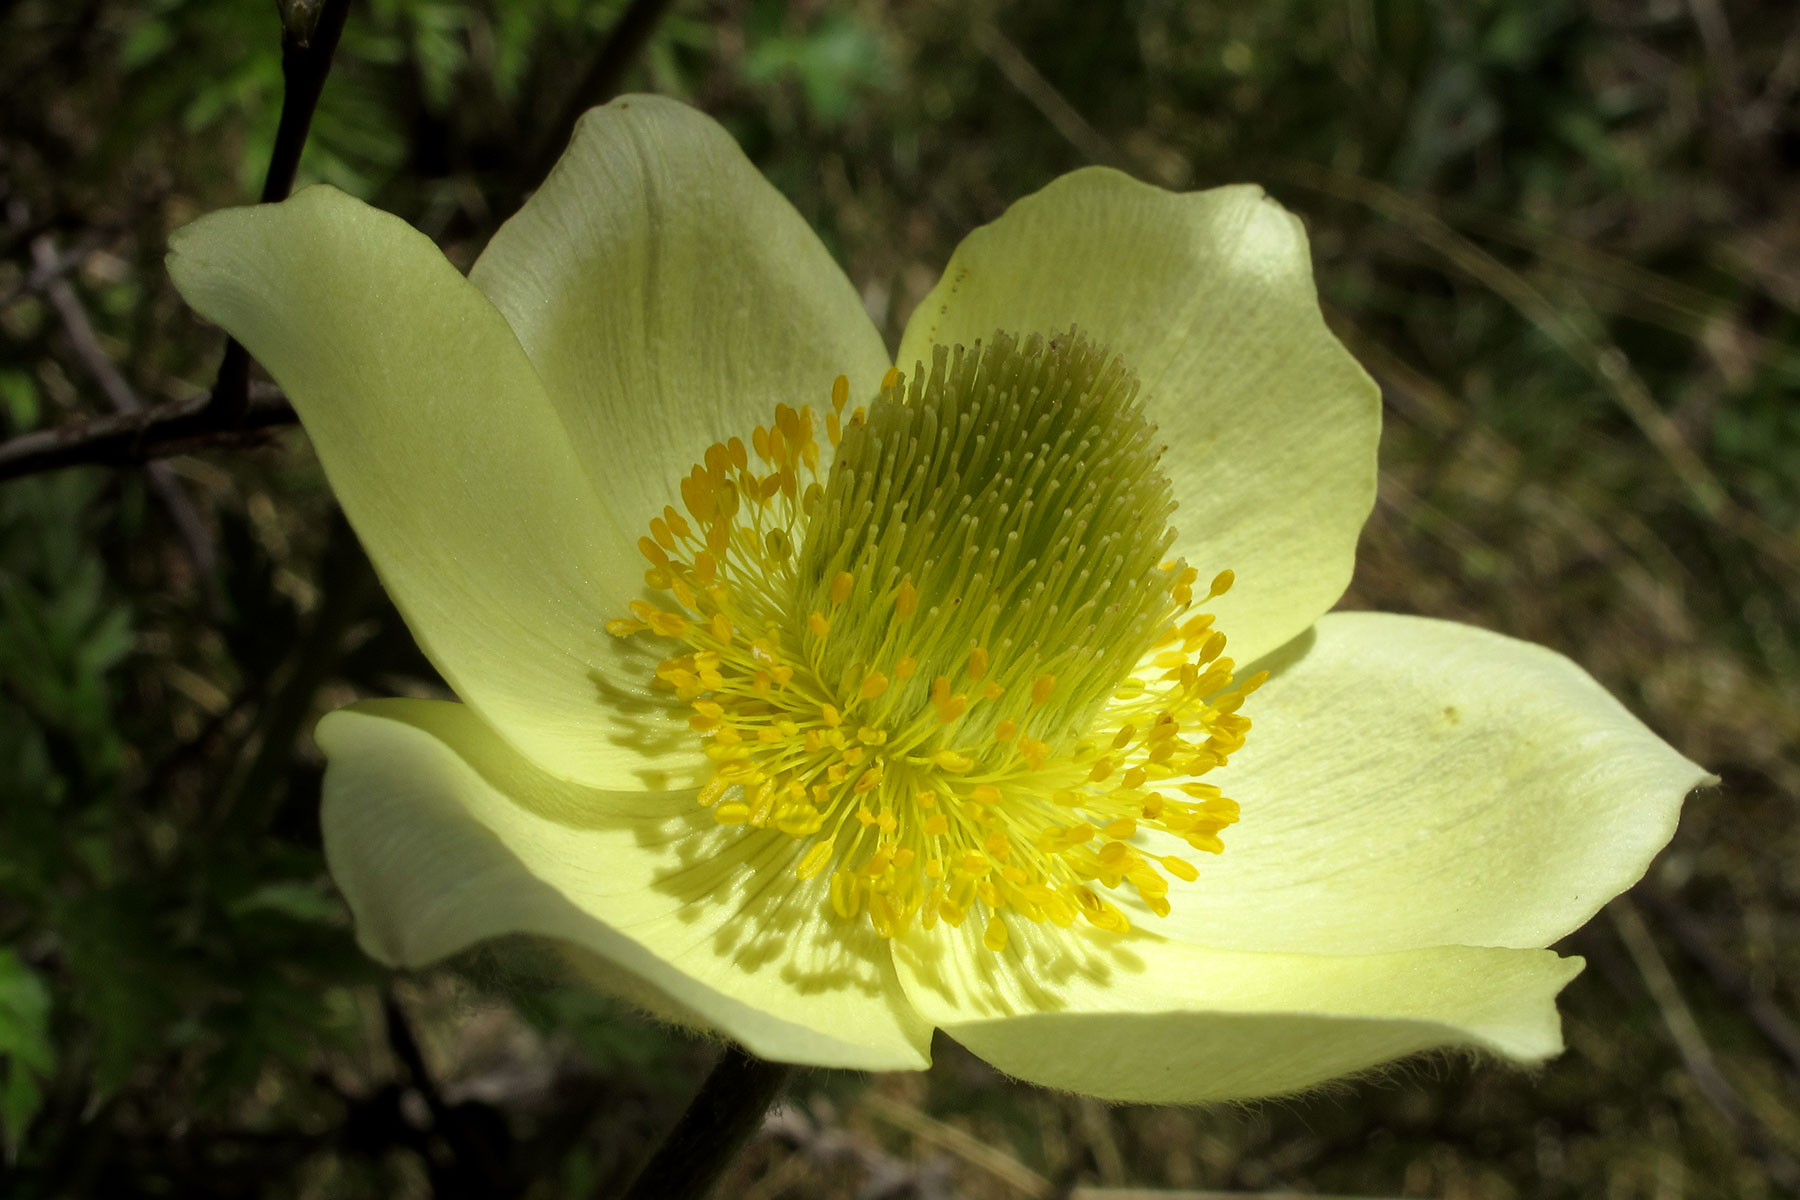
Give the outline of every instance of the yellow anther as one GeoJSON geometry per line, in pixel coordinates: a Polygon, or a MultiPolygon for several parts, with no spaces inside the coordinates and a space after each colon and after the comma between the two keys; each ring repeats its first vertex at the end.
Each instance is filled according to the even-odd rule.
{"type": "Polygon", "coordinates": [[[851,919],[860,912],[863,892],[862,885],[851,872],[841,869],[832,875],[830,893],[831,902],[834,910],[844,919],[851,919]]]}
{"type": "Polygon", "coordinates": [[[884,375],[881,384],[882,391],[892,390],[899,385],[901,378],[901,372],[896,368],[890,367],[884,375]]]}
{"type": "Polygon", "coordinates": [[[1180,879],[1187,882],[1194,882],[1198,877],[1198,869],[1186,860],[1175,856],[1166,856],[1157,859],[1163,869],[1180,879]]]}
{"type": "MultiPolygon", "coordinates": [[[[841,464],[873,477],[894,505],[969,501],[950,475],[917,492],[914,480],[884,480],[880,447],[919,428],[910,417],[941,401],[933,383],[888,372],[869,410],[851,407],[848,376],[834,378],[828,407],[775,405],[771,422],[712,445],[679,483],[681,502],[651,514],[640,542],[647,586],[670,595],[666,609],[642,599],[605,629],[618,638],[652,633],[678,642],[655,669],[654,686],[682,704],[714,772],[696,794],[720,825],[773,829],[798,841],[791,879],[829,878],[829,909],[886,937],[974,919],[992,950],[1007,946],[1013,918],[1070,926],[1078,913],[1099,930],[1127,932],[1132,923],[1094,889],[1129,885],[1149,912],[1167,912],[1171,881],[1198,879],[1187,857],[1148,857],[1128,844],[1152,830],[1215,854],[1238,806],[1194,777],[1223,763],[1244,745],[1251,723],[1236,710],[1267,676],[1239,680],[1211,614],[1183,612],[1199,591],[1197,571],[1177,560],[1107,596],[1124,619],[1069,628],[1074,641],[1042,642],[1018,618],[1048,586],[1050,604],[1085,602],[1074,574],[1033,577],[1031,562],[1006,558],[1023,576],[991,578],[979,589],[956,563],[998,563],[989,535],[1011,537],[1015,497],[958,525],[960,543],[923,553],[909,529],[935,537],[931,521],[957,509],[916,508],[893,524],[853,512],[820,472],[820,417],[841,464]],[[809,520],[830,513],[830,545],[809,543],[809,520]],[[1019,676],[1004,656],[1016,646],[1041,663],[1019,676]],[[916,628],[922,593],[940,598],[916,628]],[[1129,673],[1138,662],[1157,665],[1141,677],[1129,673]],[[996,609],[986,596],[1019,598],[996,609]],[[816,595],[817,612],[793,600],[816,595]],[[910,687],[922,669],[931,687],[910,687]]],[[[1125,444],[1084,425],[1075,431],[1117,458],[1125,444]]],[[[1068,549],[1086,579],[1098,562],[1095,544],[1068,549]]],[[[1106,537],[1135,537],[1127,516],[1105,515],[1106,537]]],[[[1165,494],[1150,486],[1132,496],[1153,508],[1165,494]]],[[[919,442],[923,470],[943,451],[919,442]]],[[[1211,598],[1232,584],[1227,571],[1214,578],[1211,598]]],[[[1008,390],[1006,404],[1034,402],[1008,390]]],[[[1132,385],[1127,373],[1105,386],[1132,385]]]]}
{"type": "Polygon", "coordinates": [[[1217,573],[1204,600],[1210,600],[1226,593],[1232,586],[1235,580],[1235,574],[1233,570],[1227,569],[1217,573]]]}

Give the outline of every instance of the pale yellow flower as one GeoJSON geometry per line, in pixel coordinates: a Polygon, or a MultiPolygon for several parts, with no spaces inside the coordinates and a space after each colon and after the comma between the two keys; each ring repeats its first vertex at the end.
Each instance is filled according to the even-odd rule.
{"type": "Polygon", "coordinates": [[[1281,1093],[1430,1047],[1465,1046],[1533,1062],[1561,1048],[1554,997],[1581,965],[1545,949],[1635,880],[1671,834],[1682,796],[1707,779],[1561,655],[1463,625],[1370,613],[1326,613],[1343,591],[1375,489],[1379,394],[1321,322],[1301,225],[1252,187],[1173,195],[1104,169],[1067,175],[967,237],[909,323],[893,364],[854,289],[803,221],[715,123],[669,100],[634,96],[588,115],[556,170],[464,278],[406,224],[327,188],[204,218],[178,235],[169,268],[193,307],[236,334],[292,397],[341,503],[417,640],[464,702],[365,701],[324,720],[326,851],[368,952],[391,965],[424,965],[501,934],[547,936],[585,957],[593,980],[663,1017],[723,1033],[769,1059],[868,1069],[923,1068],[937,1027],[1014,1076],[1113,1099],[1189,1101],[1281,1093]]]}

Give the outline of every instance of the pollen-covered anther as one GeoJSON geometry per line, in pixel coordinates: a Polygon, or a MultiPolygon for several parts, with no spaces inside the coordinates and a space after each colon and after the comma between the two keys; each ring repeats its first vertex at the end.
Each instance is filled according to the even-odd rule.
{"type": "MultiPolygon", "coordinates": [[[[1211,614],[1194,612],[1199,571],[1168,556],[1174,507],[1155,436],[1126,365],[1073,334],[936,350],[929,370],[887,373],[865,406],[851,407],[852,381],[839,376],[821,422],[810,406],[777,405],[771,425],[708,447],[678,487],[685,512],[667,506],[640,540],[647,587],[668,599],[639,601],[605,628],[617,637],[654,636],[670,648],[651,682],[684,708],[714,770],[696,797],[718,824],[794,839],[793,877],[818,882],[821,905],[888,938],[913,927],[972,925],[987,950],[1004,954],[1026,922],[1127,932],[1130,906],[1160,917],[1170,911],[1170,879],[1193,883],[1201,871],[1180,849],[1217,854],[1238,806],[1202,777],[1242,748],[1251,723],[1238,710],[1263,677],[1238,681],[1211,614]]],[[[1220,570],[1199,603],[1226,593],[1235,579],[1220,570]]]]}

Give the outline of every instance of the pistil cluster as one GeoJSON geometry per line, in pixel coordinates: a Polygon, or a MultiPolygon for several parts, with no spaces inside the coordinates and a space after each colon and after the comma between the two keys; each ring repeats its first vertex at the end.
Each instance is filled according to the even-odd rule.
{"type": "Polygon", "coordinates": [[[867,919],[880,936],[976,919],[990,951],[1005,949],[1012,919],[1126,932],[1131,920],[1107,894],[1128,887],[1145,909],[1166,916],[1170,878],[1198,878],[1188,857],[1149,850],[1150,830],[1214,854],[1239,807],[1202,778],[1242,746],[1251,723],[1238,710],[1263,676],[1238,681],[1212,616],[1194,609],[1232,586],[1225,570],[1196,602],[1197,570],[1167,557],[1174,506],[1132,373],[1075,333],[936,350],[932,367],[907,380],[891,369],[871,403],[848,412],[849,380],[838,378],[822,423],[833,456],[825,468],[814,409],[777,405],[772,425],[709,447],[679,487],[686,514],[668,506],[640,542],[648,586],[668,600],[636,602],[610,633],[663,639],[674,651],[656,667],[656,683],[691,709],[689,722],[716,768],[698,796],[721,824],[776,830],[805,844],[793,868],[802,879],[830,872],[830,905],[843,920],[867,919]]]}

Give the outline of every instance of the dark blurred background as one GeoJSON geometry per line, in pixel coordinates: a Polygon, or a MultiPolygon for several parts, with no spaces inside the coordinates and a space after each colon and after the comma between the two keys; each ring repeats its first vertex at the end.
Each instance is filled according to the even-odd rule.
{"type": "MultiPolygon", "coordinates": [[[[1184,0],[853,3],[693,0],[633,6],[649,34],[638,48],[608,41],[627,5],[569,0],[355,0],[300,170],[403,215],[466,267],[566,136],[563,114],[603,53],[629,50],[606,84],[678,95],[714,114],[823,234],[892,342],[959,237],[1064,170],[1100,160],[1175,189],[1258,180],[1308,223],[1328,318],[1384,387],[1382,490],[1346,605],[1452,617],[1553,645],[1585,665],[1663,736],[1725,780],[1690,801],[1678,836],[1641,885],[1564,945],[1590,964],[1564,997],[1569,1052],[1534,1074],[1453,1058],[1420,1061],[1303,1099],[1210,1110],[1115,1108],[1014,1084],[944,1041],[928,1075],[806,1074],[724,1184],[731,1197],[1130,1197],[1318,1193],[1367,1197],[1759,1197],[1800,1189],[1800,670],[1800,13],[1790,0],[1184,0]]],[[[157,464],[30,470],[0,485],[0,1193],[8,1197],[578,1197],[605,1194],[681,1109],[715,1050],[566,984],[543,951],[514,946],[396,979],[362,959],[319,857],[314,719],[357,695],[442,692],[342,527],[303,433],[278,426],[253,435],[205,433],[157,464]]],[[[282,21],[274,3],[207,0],[14,0],[0,6],[0,436],[12,438],[110,411],[192,406],[212,387],[224,339],[184,310],[160,264],[172,228],[259,192],[282,104],[282,21]]]]}

